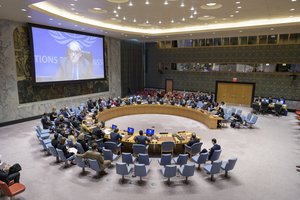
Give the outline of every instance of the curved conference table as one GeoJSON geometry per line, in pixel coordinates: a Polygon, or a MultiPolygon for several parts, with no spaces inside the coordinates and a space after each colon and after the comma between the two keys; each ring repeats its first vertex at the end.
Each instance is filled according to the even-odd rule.
{"type": "Polygon", "coordinates": [[[222,120],[223,118],[213,116],[213,115],[206,111],[186,107],[169,105],[149,104],[137,104],[135,105],[127,105],[119,107],[116,107],[104,110],[103,112],[99,113],[98,118],[101,121],[106,121],[115,118],[128,115],[143,114],[165,114],[179,116],[189,118],[195,120],[204,124],[209,128],[211,129],[215,129],[217,128],[218,120],[222,120]]]}

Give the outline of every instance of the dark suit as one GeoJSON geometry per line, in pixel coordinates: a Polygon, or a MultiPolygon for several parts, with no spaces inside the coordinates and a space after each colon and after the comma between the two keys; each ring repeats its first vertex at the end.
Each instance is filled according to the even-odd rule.
{"type": "Polygon", "coordinates": [[[83,148],[83,149],[85,152],[89,150],[89,148],[86,143],[85,141],[81,140],[78,139],[77,142],[80,143],[83,148]]]}
{"type": "Polygon", "coordinates": [[[68,152],[68,151],[65,145],[59,144],[58,144],[57,148],[63,151],[65,157],[67,158],[71,157],[74,153],[72,153],[68,152]]]}
{"type": "Polygon", "coordinates": [[[213,154],[215,150],[220,150],[221,148],[221,146],[217,144],[213,144],[215,145],[210,149],[208,159],[209,161],[210,159],[213,154]]]}
{"type": "Polygon", "coordinates": [[[149,138],[143,135],[138,135],[140,136],[136,136],[135,139],[136,143],[139,144],[147,145],[148,144],[146,143],[151,141],[148,139],[149,138]]]}
{"type": "Polygon", "coordinates": [[[19,172],[11,173],[7,172],[3,170],[0,170],[0,180],[4,182],[8,185],[10,184],[8,183],[12,180],[14,180],[14,183],[18,183],[20,178],[20,174],[19,172]]]}
{"type": "Polygon", "coordinates": [[[191,146],[190,147],[194,144],[199,142],[201,141],[197,138],[191,138],[189,142],[188,141],[187,146],[191,146]]]}
{"type": "Polygon", "coordinates": [[[110,135],[110,141],[114,142],[118,144],[119,142],[120,139],[121,141],[122,137],[119,133],[111,132],[110,135]]]}
{"type": "Polygon", "coordinates": [[[41,119],[41,124],[42,122],[43,129],[49,129],[51,127],[52,123],[50,120],[49,118],[48,120],[48,117],[44,115],[43,115],[41,119]]]}
{"type": "Polygon", "coordinates": [[[55,139],[52,139],[51,143],[54,148],[56,149],[58,147],[59,141],[55,139]]]}

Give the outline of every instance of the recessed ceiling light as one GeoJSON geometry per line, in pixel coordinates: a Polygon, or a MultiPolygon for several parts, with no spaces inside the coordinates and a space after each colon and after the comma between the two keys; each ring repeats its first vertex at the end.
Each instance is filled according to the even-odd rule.
{"type": "Polygon", "coordinates": [[[172,18],[171,23],[174,23],[174,20],[172,18]]]}
{"type": "Polygon", "coordinates": [[[206,15],[202,17],[207,18],[210,16],[206,15]]]}
{"type": "Polygon", "coordinates": [[[54,19],[50,18],[48,19],[51,21],[54,19]]]}
{"type": "Polygon", "coordinates": [[[128,5],[131,6],[133,6],[133,3],[130,1],[128,5]]]}
{"type": "Polygon", "coordinates": [[[239,4],[242,3],[238,1],[234,3],[239,4]]]}
{"type": "Polygon", "coordinates": [[[191,14],[190,18],[194,18],[193,14],[192,16],[191,14]]]}
{"type": "Polygon", "coordinates": [[[134,24],[136,21],[135,17],[133,20],[134,24]]]}
{"type": "Polygon", "coordinates": [[[29,15],[28,18],[32,18],[33,17],[29,15]]]}
{"type": "Polygon", "coordinates": [[[293,18],[295,16],[290,16],[288,17],[293,18]]]}
{"type": "Polygon", "coordinates": [[[75,4],[70,4],[70,6],[75,6],[75,4]]]}
{"type": "Polygon", "coordinates": [[[114,16],[119,17],[119,15],[117,14],[114,16]]]}
{"type": "Polygon", "coordinates": [[[102,9],[98,7],[94,7],[93,9],[98,11],[102,9]]]}
{"type": "Polygon", "coordinates": [[[58,25],[62,25],[62,23],[57,23],[58,25]]]}
{"type": "Polygon", "coordinates": [[[241,9],[243,7],[239,6],[238,5],[237,9],[241,9]]]}
{"type": "Polygon", "coordinates": [[[188,34],[191,36],[192,36],[192,34],[188,34]]]}
{"type": "Polygon", "coordinates": [[[73,26],[77,27],[79,25],[76,24],[73,26]]]}
{"type": "Polygon", "coordinates": [[[234,17],[234,15],[230,15],[230,17],[234,17]]]}
{"type": "Polygon", "coordinates": [[[180,5],[180,7],[185,7],[185,5],[183,1],[180,5]]]}
{"type": "Polygon", "coordinates": [[[161,24],[163,22],[160,21],[157,23],[161,24]]]}
{"type": "Polygon", "coordinates": [[[149,22],[147,19],[146,23],[148,24],[149,22]]]}
{"type": "Polygon", "coordinates": [[[121,10],[121,6],[119,4],[117,8],[119,10],[121,10]]]}
{"type": "Polygon", "coordinates": [[[183,16],[182,21],[185,21],[185,18],[183,16]]]}
{"type": "Polygon", "coordinates": [[[165,0],[164,5],[168,5],[168,1],[166,0],[165,0]]]}
{"type": "Polygon", "coordinates": [[[74,11],[76,9],[72,7],[71,10],[74,11]]]}
{"type": "Polygon", "coordinates": [[[296,9],[293,8],[291,9],[290,10],[290,11],[294,11],[296,9]]]}
{"type": "Polygon", "coordinates": [[[228,18],[223,18],[221,19],[225,21],[227,19],[228,18]]]}
{"type": "Polygon", "coordinates": [[[126,17],[124,15],[123,20],[126,20],[126,17]]]}
{"type": "Polygon", "coordinates": [[[205,5],[210,6],[215,6],[217,4],[213,2],[212,3],[208,3],[205,5]]]}
{"type": "Polygon", "coordinates": [[[77,12],[74,14],[79,15],[79,13],[77,12]]]}
{"type": "Polygon", "coordinates": [[[241,30],[238,32],[242,33],[244,31],[241,30]]]}
{"type": "Polygon", "coordinates": [[[194,9],[193,5],[190,9],[192,12],[194,9]]]}
{"type": "Polygon", "coordinates": [[[28,10],[25,9],[20,9],[24,12],[28,10]]]}
{"type": "Polygon", "coordinates": [[[298,0],[291,0],[292,2],[296,2],[298,0]]]}
{"type": "Polygon", "coordinates": [[[150,4],[149,0],[146,0],[145,4],[148,5],[150,4]]]}
{"type": "Polygon", "coordinates": [[[235,10],[235,13],[239,13],[238,9],[236,12],[235,10]]]}
{"type": "Polygon", "coordinates": [[[270,28],[271,31],[275,30],[273,29],[275,28],[270,28]]]}
{"type": "Polygon", "coordinates": [[[197,15],[197,11],[195,10],[193,14],[196,15],[197,15]]]}
{"type": "Polygon", "coordinates": [[[113,13],[117,13],[116,9],[115,11],[114,9],[113,13]]]}

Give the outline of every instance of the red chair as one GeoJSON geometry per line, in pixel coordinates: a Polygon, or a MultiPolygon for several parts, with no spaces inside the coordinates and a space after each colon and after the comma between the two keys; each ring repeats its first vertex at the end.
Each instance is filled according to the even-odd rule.
{"type": "Polygon", "coordinates": [[[4,182],[0,181],[0,189],[3,191],[4,195],[10,197],[10,199],[16,195],[23,192],[26,188],[25,185],[24,185],[20,183],[15,183],[9,186],[4,182]]]}

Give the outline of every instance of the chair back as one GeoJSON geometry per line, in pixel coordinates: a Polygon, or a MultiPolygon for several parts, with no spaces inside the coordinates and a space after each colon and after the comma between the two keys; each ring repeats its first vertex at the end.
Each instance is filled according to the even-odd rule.
{"type": "Polygon", "coordinates": [[[61,150],[57,148],[56,149],[56,150],[60,159],[65,162],[67,161],[67,160],[62,150],[61,150]]]}
{"type": "Polygon", "coordinates": [[[147,174],[146,166],[143,164],[135,164],[134,167],[134,172],[136,176],[140,176],[140,177],[148,175],[147,174]]]}
{"type": "Polygon", "coordinates": [[[146,146],[141,144],[133,144],[132,150],[133,148],[133,154],[136,155],[141,153],[142,154],[146,154],[147,153],[146,146]]]}
{"type": "Polygon", "coordinates": [[[127,165],[128,164],[124,163],[117,162],[116,165],[116,173],[120,175],[128,175],[130,172],[127,167],[127,165]]]}
{"type": "Polygon", "coordinates": [[[93,170],[98,172],[101,171],[100,167],[97,160],[92,159],[88,159],[89,165],[92,170],[93,168],[93,170]]]}
{"type": "Polygon", "coordinates": [[[86,163],[84,162],[83,158],[76,156],[75,155],[75,159],[76,165],[82,168],[85,168],[86,167],[86,163]]]}
{"type": "Polygon", "coordinates": [[[138,159],[138,163],[141,164],[150,165],[150,159],[148,154],[139,154],[138,159]]]}
{"type": "Polygon", "coordinates": [[[163,176],[166,177],[175,177],[176,175],[177,170],[177,166],[175,165],[166,165],[163,172],[163,176]]]}
{"type": "Polygon", "coordinates": [[[161,152],[173,152],[173,151],[175,144],[174,142],[170,141],[164,141],[166,142],[162,142],[161,145],[161,152]]]}
{"type": "Polygon", "coordinates": [[[196,142],[198,143],[194,143],[191,147],[192,153],[193,155],[198,153],[202,150],[201,149],[203,142],[196,142]]]}
{"type": "Polygon", "coordinates": [[[250,123],[255,124],[258,118],[257,115],[253,115],[251,118],[250,123]]]}
{"type": "Polygon", "coordinates": [[[163,166],[170,165],[171,165],[171,161],[172,157],[171,159],[171,154],[162,154],[161,156],[160,163],[159,164],[163,166]]]}
{"type": "Polygon", "coordinates": [[[49,145],[48,148],[51,154],[52,155],[56,157],[58,157],[58,154],[54,147],[51,145],[49,145]]]}
{"type": "Polygon", "coordinates": [[[223,150],[215,150],[212,155],[210,159],[211,161],[215,161],[218,160],[222,151],[223,150]]]}
{"type": "Polygon", "coordinates": [[[231,114],[236,112],[236,108],[233,107],[230,112],[230,116],[231,114]]]}
{"type": "Polygon", "coordinates": [[[133,158],[131,153],[122,153],[122,163],[126,163],[127,165],[132,164],[133,164],[133,158]]]}
{"type": "Polygon", "coordinates": [[[275,112],[279,112],[281,109],[282,108],[282,104],[275,104],[275,108],[274,106],[275,112]]]}
{"type": "Polygon", "coordinates": [[[215,160],[212,164],[211,171],[210,172],[211,174],[215,174],[219,173],[221,168],[222,162],[223,161],[218,160],[216,162],[215,160]]]}
{"type": "Polygon", "coordinates": [[[77,142],[76,142],[75,146],[77,149],[79,154],[80,153],[81,154],[85,153],[85,152],[81,144],[77,142]]]}
{"type": "Polygon", "coordinates": [[[237,159],[238,158],[231,158],[230,160],[229,158],[227,165],[226,163],[225,170],[228,171],[229,171],[233,169],[236,163],[237,159]]]}
{"type": "Polygon", "coordinates": [[[176,162],[177,165],[185,165],[187,162],[188,158],[188,154],[179,154],[178,158],[176,162]]]}
{"type": "Polygon", "coordinates": [[[96,140],[96,141],[98,145],[98,148],[102,149],[104,146],[104,144],[103,139],[100,139],[96,140]]]}
{"type": "Polygon", "coordinates": [[[104,148],[107,149],[112,150],[110,151],[115,152],[118,147],[116,143],[114,142],[108,141],[104,143],[104,148]]]}
{"type": "Polygon", "coordinates": [[[69,147],[73,147],[73,143],[72,140],[68,139],[66,139],[67,146],[69,147]]]}
{"type": "Polygon", "coordinates": [[[197,161],[197,164],[202,164],[206,163],[206,161],[208,158],[209,153],[207,152],[205,153],[200,153],[197,161]]]}
{"type": "Polygon", "coordinates": [[[112,162],[113,158],[113,154],[111,150],[109,149],[103,148],[103,154],[104,160],[111,160],[112,162]]]}
{"type": "Polygon", "coordinates": [[[242,110],[237,110],[236,113],[237,114],[241,116],[242,112],[242,110]]]}
{"type": "Polygon", "coordinates": [[[195,168],[195,164],[185,164],[183,167],[182,175],[185,176],[193,176],[194,174],[195,168]]]}
{"type": "Polygon", "coordinates": [[[1,181],[0,182],[0,188],[3,192],[5,196],[7,196],[12,197],[13,195],[8,186],[5,182],[1,181]]]}
{"type": "Polygon", "coordinates": [[[252,113],[249,113],[246,118],[247,121],[250,121],[251,117],[252,117],[252,113]]]}

